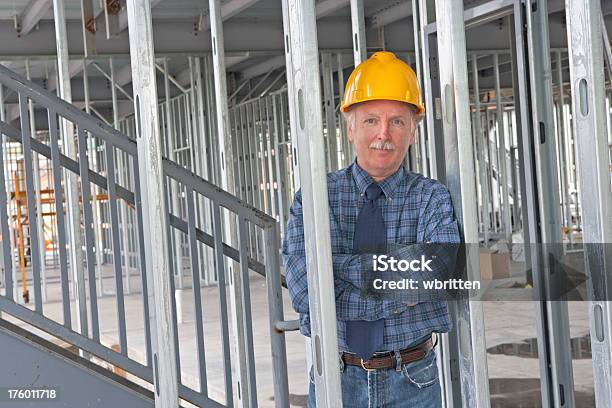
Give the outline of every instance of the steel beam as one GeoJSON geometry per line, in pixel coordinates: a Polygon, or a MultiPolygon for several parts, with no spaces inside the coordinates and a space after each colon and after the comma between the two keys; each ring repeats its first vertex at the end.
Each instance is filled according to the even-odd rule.
{"type": "Polygon", "coordinates": [[[315,6],[316,18],[320,18],[328,15],[348,5],[349,0],[321,0],[316,2],[315,6]]]}
{"type": "MultiPolygon", "coordinates": [[[[471,136],[465,31],[463,17],[463,3],[452,0],[438,0],[436,4],[436,17],[439,28],[437,35],[440,77],[442,116],[445,143],[446,183],[450,191],[465,243],[471,244],[466,255],[468,270],[468,280],[480,280],[480,271],[476,247],[478,243],[478,233],[475,173],[471,136]]],[[[449,305],[456,326],[449,335],[451,359],[456,359],[457,364],[451,364],[455,371],[452,376],[453,406],[485,408],[490,406],[489,388],[482,303],[480,301],[458,300],[449,305]]]]}
{"type": "MultiPolygon", "coordinates": [[[[221,5],[221,17],[222,21],[225,21],[247,9],[261,0],[230,0],[221,5]]],[[[210,29],[210,20],[203,19],[199,28],[202,31],[206,31],[210,29]]]]}
{"type": "Polygon", "coordinates": [[[144,237],[156,237],[156,239],[144,241],[145,258],[148,286],[151,290],[147,301],[154,312],[149,316],[153,327],[151,340],[153,355],[153,367],[155,390],[155,405],[162,407],[173,407],[179,405],[178,396],[178,386],[175,338],[175,328],[173,324],[172,291],[171,278],[168,273],[168,246],[167,215],[159,129],[159,118],[151,7],[150,0],[128,0],[127,5],[134,98],[138,145],[138,166],[142,196],[148,204],[142,206],[144,237]]]}
{"type": "MultiPolygon", "coordinates": [[[[514,0],[491,0],[487,2],[465,10],[462,13],[465,26],[466,29],[492,21],[496,20],[505,16],[512,14],[513,8],[512,8],[514,0]]],[[[437,24],[434,22],[424,27],[424,31],[430,34],[437,32],[437,24]]]]}
{"type": "Polygon", "coordinates": [[[371,21],[371,28],[375,28],[378,29],[397,21],[407,18],[411,16],[413,11],[411,3],[407,1],[402,2],[398,2],[394,5],[390,7],[384,9],[376,13],[370,17],[371,21]]]}
{"type": "Polygon", "coordinates": [[[19,27],[18,31],[20,35],[25,35],[29,33],[39,22],[42,18],[50,9],[52,5],[50,0],[30,0],[29,2],[23,11],[19,16],[19,27]]]}
{"type": "Polygon", "coordinates": [[[287,65],[287,77],[294,77],[294,98],[288,102],[293,105],[297,115],[297,132],[300,176],[304,213],[304,232],[306,243],[306,256],[308,268],[308,287],[311,329],[313,368],[316,387],[316,397],[317,407],[342,407],[342,396],[338,360],[338,350],[337,327],[328,207],[319,203],[328,203],[324,145],[322,125],[322,109],[315,9],[314,0],[283,0],[282,4],[287,14],[289,26],[289,36],[285,36],[291,55],[291,65],[287,65]]]}
{"type": "MultiPolygon", "coordinates": [[[[128,26],[128,22],[129,18],[128,14],[128,10],[124,8],[124,9],[121,10],[117,16],[118,17],[117,22],[118,26],[117,28],[117,32],[111,33],[114,35],[118,34],[125,30],[128,26]]],[[[151,9],[163,0],[148,0],[150,5],[151,9]]]]}
{"type": "Polygon", "coordinates": [[[582,219],[583,237],[585,245],[585,269],[591,272],[587,287],[589,295],[589,314],[595,400],[598,408],[612,408],[612,312],[611,308],[612,280],[610,274],[612,259],[610,244],[612,240],[612,199],[610,169],[610,155],[606,125],[606,118],[609,114],[605,109],[602,32],[601,5],[599,0],[566,0],[566,11],[569,51],[573,114],[573,128],[578,150],[578,162],[582,202],[586,204],[582,208],[582,219]]]}

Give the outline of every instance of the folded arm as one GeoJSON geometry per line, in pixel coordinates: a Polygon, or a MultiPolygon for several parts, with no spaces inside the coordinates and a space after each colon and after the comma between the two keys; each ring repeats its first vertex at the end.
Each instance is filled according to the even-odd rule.
{"type": "MultiPolygon", "coordinates": [[[[306,261],[301,193],[298,191],[290,210],[290,218],[285,233],[283,245],[283,253],[286,269],[286,277],[293,308],[299,313],[309,313],[308,290],[307,270],[306,261]]],[[[404,303],[393,300],[381,300],[366,294],[362,294],[360,289],[355,285],[339,277],[339,266],[347,259],[341,254],[332,254],[332,261],[334,272],[334,284],[336,304],[336,313],[339,320],[365,320],[370,321],[390,317],[395,314],[404,312],[408,306],[404,303]]],[[[350,267],[360,269],[359,265],[350,267]]]]}

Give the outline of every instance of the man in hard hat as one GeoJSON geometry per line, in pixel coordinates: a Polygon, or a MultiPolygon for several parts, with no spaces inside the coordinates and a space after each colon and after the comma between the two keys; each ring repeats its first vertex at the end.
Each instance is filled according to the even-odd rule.
{"type": "MultiPolygon", "coordinates": [[[[409,146],[414,142],[417,125],[424,112],[416,76],[412,69],[390,52],[378,52],[355,68],[348,80],[341,109],[347,124],[348,137],[355,147],[356,160],[348,167],[327,176],[332,253],[336,300],[337,321],[343,403],[345,407],[441,407],[441,397],[432,333],[447,332],[451,326],[446,303],[442,301],[410,302],[378,297],[362,293],[363,271],[372,254],[385,252],[389,245],[405,245],[423,243],[460,243],[460,238],[448,189],[439,182],[408,171],[403,165],[409,146]]],[[[300,328],[303,335],[310,336],[308,292],[301,192],[297,191],[291,210],[283,247],[287,282],[293,307],[300,315],[300,328]]],[[[314,380],[311,371],[308,407],[315,406],[314,380]]]]}

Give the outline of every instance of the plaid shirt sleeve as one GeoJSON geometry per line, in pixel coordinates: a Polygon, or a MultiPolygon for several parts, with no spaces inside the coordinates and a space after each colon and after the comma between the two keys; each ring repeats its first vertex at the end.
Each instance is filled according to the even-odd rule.
{"type": "Polygon", "coordinates": [[[444,185],[438,184],[436,190],[429,201],[425,214],[424,224],[426,227],[424,242],[454,244],[458,244],[462,241],[459,233],[458,224],[455,218],[450,193],[444,185]]]}
{"type": "MultiPolygon", "coordinates": [[[[426,205],[422,222],[426,227],[423,243],[446,244],[457,244],[461,242],[457,221],[455,219],[450,194],[445,186],[438,184],[426,205]]],[[[370,280],[364,278],[362,267],[364,262],[369,262],[374,254],[363,254],[359,255],[347,254],[334,254],[333,260],[335,273],[338,278],[360,288],[370,280]]],[[[441,246],[436,248],[435,246],[428,247],[422,244],[393,247],[390,250],[388,254],[398,259],[416,259],[423,254],[430,253],[440,261],[439,269],[446,270],[447,264],[442,253],[446,247],[441,246]]],[[[445,275],[435,270],[428,276],[423,276],[426,280],[445,275]]]]}
{"type": "MultiPolygon", "coordinates": [[[[352,284],[338,277],[338,273],[346,269],[355,273],[361,269],[360,257],[355,255],[332,254],[335,279],[336,314],[339,320],[363,320],[370,321],[389,317],[395,314],[403,312],[408,306],[393,300],[379,300],[367,295],[362,295],[360,290],[352,284]]],[[[290,210],[290,218],[285,233],[283,245],[283,253],[286,269],[287,284],[293,307],[300,314],[309,314],[307,270],[305,248],[302,204],[301,199],[301,191],[298,191],[290,210]]]]}

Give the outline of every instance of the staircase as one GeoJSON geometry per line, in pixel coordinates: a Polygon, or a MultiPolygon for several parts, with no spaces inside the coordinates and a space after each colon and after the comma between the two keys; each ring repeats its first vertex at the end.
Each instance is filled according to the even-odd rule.
{"type": "MultiPolygon", "coordinates": [[[[137,144],[122,133],[53,95],[0,64],[0,85],[19,96],[20,128],[0,120],[0,133],[11,141],[21,144],[23,153],[31,256],[32,299],[28,305],[15,298],[14,262],[7,209],[9,205],[3,151],[4,143],[0,143],[0,223],[4,292],[0,292],[0,382],[3,387],[28,388],[58,387],[61,406],[132,407],[153,407],[156,384],[154,354],[151,333],[155,320],[150,314],[155,297],[150,294],[151,282],[144,267],[144,255],[147,241],[156,238],[143,236],[142,202],[139,184],[137,144]],[[32,163],[35,154],[48,158],[52,167],[59,248],[59,281],[61,289],[61,318],[54,319],[46,312],[41,289],[40,251],[36,225],[37,214],[32,163]],[[100,293],[96,271],[95,237],[93,229],[92,184],[107,194],[113,252],[116,308],[119,343],[114,349],[101,341],[99,311],[100,293]],[[124,284],[119,242],[120,231],[117,202],[125,202],[135,214],[138,249],[145,350],[144,362],[132,356],[128,349],[124,284]],[[49,133],[48,144],[31,137],[28,101],[46,110],[49,133]],[[104,142],[107,167],[105,172],[95,172],[89,166],[88,139],[94,137],[104,142]],[[133,184],[119,185],[115,175],[115,156],[128,155],[133,184]],[[77,258],[70,246],[70,218],[76,216],[81,226],[85,246],[77,258]],[[66,138],[60,144],[60,124],[68,120],[74,127],[78,150],[72,157],[68,152],[66,138]],[[60,199],[78,193],[76,212],[60,199]],[[83,258],[83,265],[75,271],[70,260],[83,258]],[[72,322],[73,308],[78,310],[79,321],[72,322]]],[[[296,330],[295,323],[284,321],[282,298],[283,277],[280,270],[280,249],[278,224],[274,219],[171,161],[164,159],[162,163],[167,185],[179,185],[186,195],[186,218],[168,213],[166,233],[177,231],[187,236],[193,282],[200,282],[200,246],[211,249],[218,280],[219,328],[223,353],[223,397],[212,396],[208,390],[202,307],[196,307],[196,349],[186,351],[198,359],[199,386],[191,387],[181,382],[178,335],[175,342],[181,404],[192,404],[199,407],[231,407],[236,403],[248,405],[248,401],[257,401],[250,305],[249,271],[265,276],[269,315],[270,360],[274,375],[274,402],[276,406],[289,406],[284,330],[296,330]],[[229,308],[225,289],[230,283],[226,277],[231,266],[242,274],[241,286],[242,299],[232,299],[241,305],[241,313],[229,308]],[[239,226],[238,249],[223,242],[222,211],[237,219],[239,226]],[[245,224],[262,232],[266,245],[264,260],[250,257],[249,231],[245,224]],[[197,210],[204,206],[213,225],[198,225],[197,210]],[[244,395],[237,369],[247,373],[249,395],[244,395]],[[229,336],[231,320],[243,328],[242,335],[229,336]],[[234,355],[242,350],[250,355],[234,355]]],[[[200,284],[192,286],[195,307],[202,303],[200,284]]],[[[173,298],[173,331],[177,334],[177,306],[173,298]]],[[[168,277],[174,290],[174,280],[170,271],[168,277]]]]}

